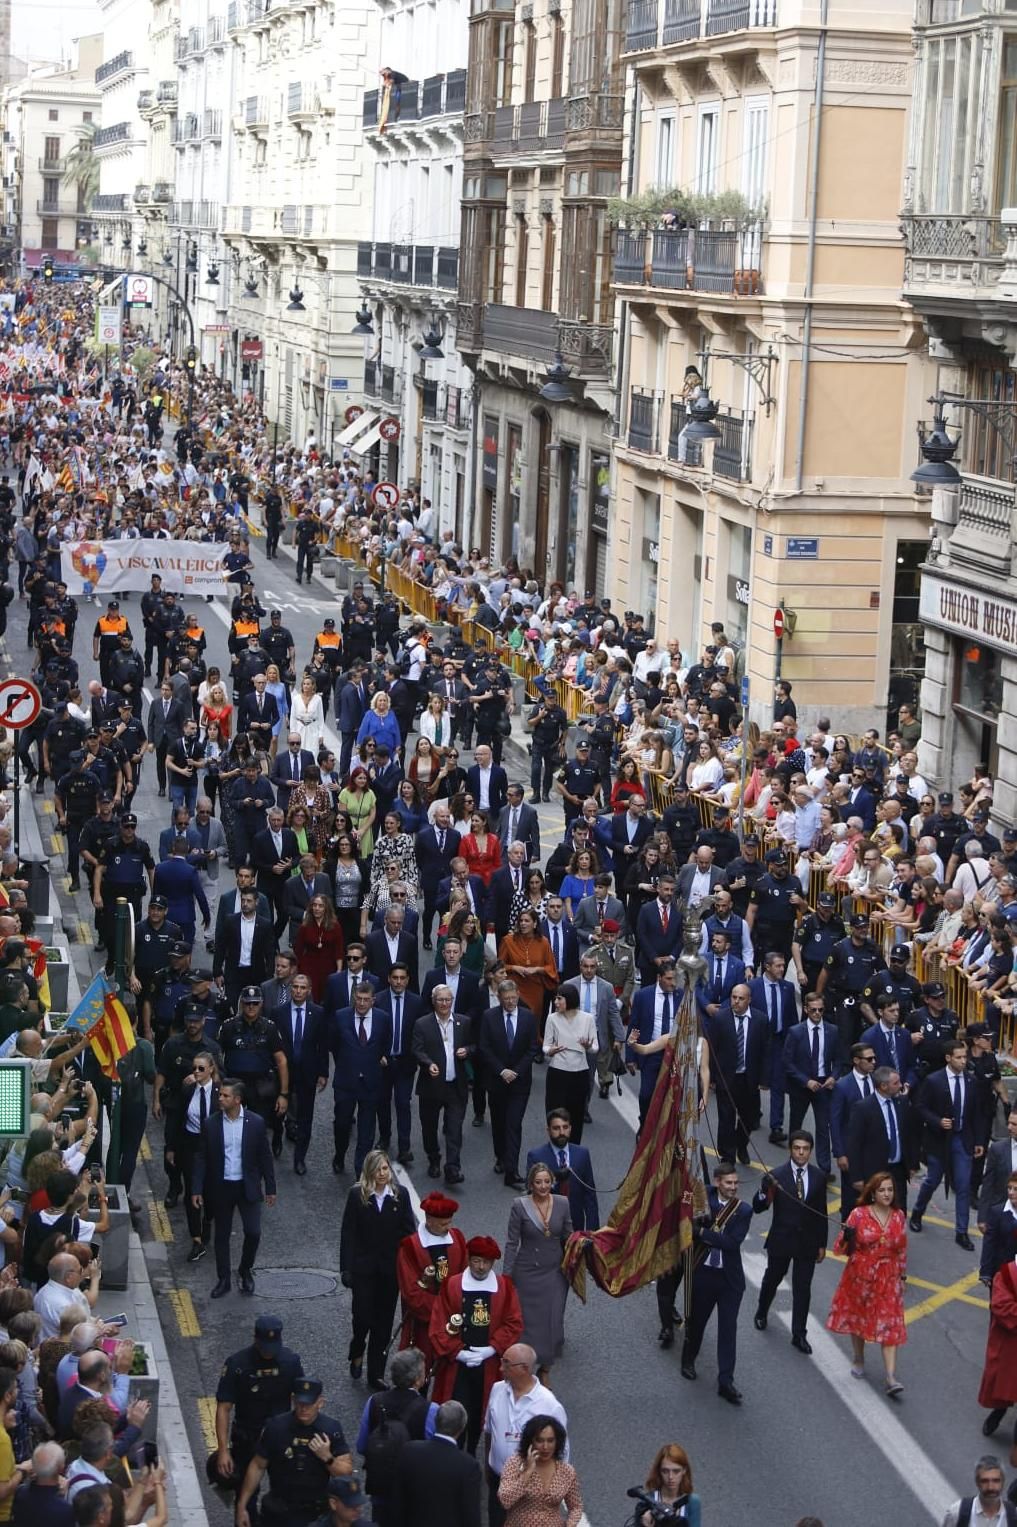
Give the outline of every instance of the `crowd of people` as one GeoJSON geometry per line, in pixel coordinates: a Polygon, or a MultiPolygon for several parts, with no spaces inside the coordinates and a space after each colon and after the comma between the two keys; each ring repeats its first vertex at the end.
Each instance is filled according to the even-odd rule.
{"type": "MultiPolygon", "coordinates": [[[[755,1215],[771,1215],[754,1328],[764,1334],[780,1282],[792,1277],[792,1346],[807,1358],[812,1275],[828,1251],[828,1187],[840,1181],[838,1252],[847,1258],[826,1325],[851,1341],[850,1375],[864,1382],[866,1344],[880,1346],[884,1394],[900,1401],[907,1249],[944,1178],[954,1194],[955,1244],[970,1254],[973,1213],[993,1309],[981,1398],[989,1436],[1015,1401],[1009,1329],[1017,1291],[1017,1127],[995,1051],[1011,1012],[1017,916],[1017,830],[992,834],[989,775],[937,793],[917,772],[920,721],[904,704],[889,731],[848,739],[823,718],[801,737],[792,684],[778,684],[767,729],[739,714],[743,647],[716,625],[702,654],[653,639],[642,618],[459,546],[413,489],[390,516],[372,507],[370,473],[347,454],[333,461],[314,437],[273,449],[258,404],[207,371],[195,378],[196,414],[171,431],[181,369],[164,356],[148,379],[104,380],[86,348],[91,296],[23,286],[1,342],[28,367],[0,406],[0,541],[28,611],[27,641],[44,711],[18,738],[21,762],[65,834],[69,891],[89,896],[106,969],[117,971],[116,901],[129,902],[135,923],[128,997],[140,1041],[122,1062],[122,1179],[129,1188],[149,1109],[162,1127],[166,1211],[185,1215],[193,1265],[214,1251],[213,1299],[254,1293],[263,1208],[274,1209],[283,1154],[302,1178],[331,1084],[331,1170],[347,1187],[337,1266],[351,1297],[350,1379],[369,1388],[354,1447],[269,1314],[222,1371],[209,1480],[235,1494],[236,1522],[417,1522],[479,1524],[484,1493],[490,1527],[578,1522],[584,1507],[564,1407],[549,1382],[565,1338],[564,1244],[605,1219],[585,1130],[622,1075],[635,1076],[644,1121],[681,1000],[678,960],[694,933],[702,1142],[716,1148],[707,1212],[696,1221],[687,1321],[675,1307],[681,1267],[657,1282],[662,1348],[684,1327],[679,1372],[690,1383],[715,1313],[718,1395],[734,1407],[743,1242],[755,1215]],[[94,629],[75,634],[85,600],[68,595],[59,553],[69,541],[143,536],[227,543],[228,659],[214,665],[200,605],[151,580],[138,605],[98,596],[94,629]],[[250,526],[259,520],[272,561],[292,517],[298,583],[334,534],[360,548],[364,570],[305,651],[258,587],[250,526]],[[452,1224],[484,1143],[510,1195],[503,1234],[466,1237],[452,1224]],[[373,585],[382,558],[428,591],[448,625],[440,636],[373,585]],[[759,1126],[788,1159],[739,1197],[759,1126]],[[536,671],[521,709],[526,760],[513,736],[513,658],[521,653],[536,671]],[[141,833],[133,805],[151,754],[162,815],[141,833]],[[400,1169],[413,1166],[419,1147],[431,1182],[419,1225],[400,1169]],[[962,979],[971,991],[964,1023],[946,999],[962,979]],[[581,693],[578,722],[560,704],[563,683],[581,693]],[[552,801],[563,813],[552,851],[544,847],[552,801]]],[[[7,1476],[0,1428],[0,1509],[60,1477],[76,1436],[92,1476],[67,1501],[79,1521],[104,1521],[103,1481],[138,1443],[139,1411],[116,1401],[133,1354],[85,1311],[105,1223],[100,1160],[108,1087],[86,1045],[42,1053],[24,943],[32,915],[8,851],[0,960],[7,1045],[39,1066],[38,1128],[7,1179],[35,1196],[4,1210],[10,1293],[35,1303],[35,1343],[18,1334],[39,1389],[24,1384],[47,1440],[16,1432],[7,1476]],[[58,1339],[75,1358],[74,1384],[112,1413],[82,1433],[64,1422],[68,1368],[47,1397],[47,1347],[58,1339]]],[[[702,1508],[685,1449],[669,1442],[649,1467],[636,1519],[700,1522],[702,1508]]],[[[125,1521],[165,1509],[155,1464],[128,1496],[125,1521]]],[[[991,1511],[992,1460],[981,1460],[978,1510],[991,1511]]]]}

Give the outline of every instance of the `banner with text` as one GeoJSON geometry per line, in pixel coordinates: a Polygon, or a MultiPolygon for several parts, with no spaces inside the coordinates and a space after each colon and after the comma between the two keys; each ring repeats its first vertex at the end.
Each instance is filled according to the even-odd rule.
{"type": "Polygon", "coordinates": [[[229,545],[153,539],[83,541],[62,547],[62,575],[71,595],[114,594],[119,591],[147,591],[153,574],[161,575],[163,591],[200,594],[222,594],[226,592],[225,559],[229,545]]]}

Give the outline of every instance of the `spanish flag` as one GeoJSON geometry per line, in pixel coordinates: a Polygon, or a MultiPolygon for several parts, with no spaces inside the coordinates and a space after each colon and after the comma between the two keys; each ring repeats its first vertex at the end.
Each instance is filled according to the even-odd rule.
{"type": "Polygon", "coordinates": [[[38,986],[40,1003],[47,1011],[51,1006],[51,997],[48,976],[48,970],[44,942],[40,939],[30,936],[25,941],[31,960],[31,969],[38,986]]]}
{"type": "Polygon", "coordinates": [[[592,1232],[574,1232],[567,1243],[561,1269],[579,1296],[585,1301],[587,1269],[603,1292],[621,1298],[672,1271],[692,1245],[692,1220],[708,1206],[697,1134],[698,1117],[697,1014],[691,990],[687,988],[680,1007],[636,1149],[607,1225],[592,1232]]]}
{"type": "Polygon", "coordinates": [[[104,1075],[112,1081],[119,1080],[118,1061],[135,1047],[136,1040],[129,1016],[121,1001],[114,994],[107,992],[103,1005],[103,1013],[95,1027],[89,1034],[90,1045],[104,1075]]]}

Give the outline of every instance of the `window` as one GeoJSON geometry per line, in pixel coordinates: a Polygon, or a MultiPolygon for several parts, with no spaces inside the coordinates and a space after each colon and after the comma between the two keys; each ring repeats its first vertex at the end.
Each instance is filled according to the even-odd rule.
{"type": "Polygon", "coordinates": [[[494,24],[492,40],[493,58],[493,107],[498,108],[510,103],[512,85],[513,27],[512,21],[499,21],[494,24]]]}
{"type": "Polygon", "coordinates": [[[48,120],[51,122],[55,122],[59,120],[59,114],[58,110],[54,108],[50,108],[48,111],[48,120]]]}
{"type": "Polygon", "coordinates": [[[654,181],[656,186],[663,188],[673,186],[674,179],[675,120],[673,116],[659,116],[657,124],[656,159],[654,181]]]}
{"type": "Polygon", "coordinates": [[[554,283],[556,252],[556,231],[553,219],[549,217],[544,219],[543,237],[541,295],[541,308],[546,311],[554,310],[554,283]]]}
{"type": "Polygon", "coordinates": [[[743,167],[742,190],[747,200],[756,208],[762,203],[766,195],[766,170],[768,139],[768,112],[769,104],[766,98],[746,97],[744,102],[742,163],[743,167]]]}
{"type": "MultiPolygon", "coordinates": [[[[973,162],[975,124],[972,104],[977,98],[980,51],[973,35],[930,39],[925,50],[923,148],[918,197],[918,211],[962,212],[967,204],[967,190],[973,162]]],[[[1000,129],[1004,132],[1008,114],[1012,128],[1015,97],[1007,87],[1007,63],[1004,57],[1000,129]]],[[[1011,52],[1011,86],[1017,83],[1016,56],[1011,52]]],[[[999,171],[1001,180],[1007,173],[1001,156],[999,171]]]]}
{"type": "Polygon", "coordinates": [[[719,105],[700,107],[698,130],[696,171],[696,189],[699,194],[711,194],[715,189],[719,142],[719,105]]]}
{"type": "MultiPolygon", "coordinates": [[[[1015,481],[1012,454],[1003,435],[987,419],[972,411],[964,411],[964,430],[962,436],[964,468],[972,473],[1009,482],[1015,481]]],[[[972,365],[968,371],[967,396],[972,399],[987,400],[1006,406],[1017,406],[1017,374],[1009,368],[972,365]]]]}
{"type": "Polygon", "coordinates": [[[83,111],[82,118],[83,123],[90,124],[93,120],[93,113],[90,111],[83,111]]]}
{"type": "Polygon", "coordinates": [[[44,141],[44,161],[49,164],[54,164],[59,161],[60,155],[60,138],[55,136],[47,136],[44,141]]]}
{"type": "Polygon", "coordinates": [[[564,31],[561,14],[555,14],[550,18],[551,24],[551,82],[550,95],[552,99],[561,97],[563,92],[564,36],[564,31]]]}
{"type": "Polygon", "coordinates": [[[54,177],[45,177],[43,181],[43,195],[42,202],[44,209],[51,209],[56,212],[59,202],[60,180],[54,177]]]}
{"type": "Polygon", "coordinates": [[[524,102],[529,103],[535,100],[535,83],[537,56],[537,30],[533,21],[524,22],[524,102]]]}
{"type": "Polygon", "coordinates": [[[483,301],[498,304],[502,302],[504,271],[504,257],[506,237],[506,212],[504,208],[486,209],[486,240],[483,301]]]}
{"type": "Polygon", "coordinates": [[[59,221],[55,218],[43,218],[41,225],[41,249],[55,251],[59,248],[59,221]]]}
{"type": "Polygon", "coordinates": [[[516,255],[515,278],[515,306],[526,307],[526,301],[528,253],[528,226],[525,216],[516,218],[516,255]]]}
{"type": "Polygon", "coordinates": [[[1011,36],[1006,39],[1004,46],[1000,90],[1000,115],[998,131],[999,155],[995,206],[1002,208],[1013,204],[1010,199],[1017,191],[1017,141],[1014,136],[1017,131],[1017,39],[1011,36]]]}

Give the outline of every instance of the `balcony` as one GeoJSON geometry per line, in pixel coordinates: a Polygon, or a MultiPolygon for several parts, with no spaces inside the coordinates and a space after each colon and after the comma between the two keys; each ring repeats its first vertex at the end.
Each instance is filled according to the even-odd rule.
{"type": "Polygon", "coordinates": [[[458,248],[439,248],[437,255],[437,287],[455,291],[458,285],[458,261],[459,253],[458,248]]]}
{"type": "Polygon", "coordinates": [[[298,230],[298,208],[294,206],[285,206],[281,209],[280,218],[280,228],[283,234],[295,235],[298,230]]]}
{"type": "Polygon", "coordinates": [[[143,205],[149,203],[151,195],[151,189],[150,185],[142,183],[135,186],[133,198],[135,205],[143,205]]]}
{"type": "Polygon", "coordinates": [[[364,396],[369,397],[376,397],[378,393],[378,383],[376,379],[377,366],[375,359],[367,359],[364,363],[364,396]]]}
{"type": "Polygon", "coordinates": [[[686,42],[699,38],[722,38],[726,35],[761,28],[774,28],[777,24],[778,0],[629,0],[625,21],[625,52],[645,52],[686,42]]]}
{"type": "Polygon", "coordinates": [[[288,86],[287,97],[287,116],[292,121],[311,121],[318,113],[318,97],[314,87],[302,81],[291,81],[288,86]]]}
{"type": "Polygon", "coordinates": [[[248,97],[244,103],[243,120],[245,128],[253,131],[266,130],[269,123],[269,115],[267,98],[248,97]]]}
{"type": "Polygon", "coordinates": [[[95,84],[100,85],[133,68],[134,63],[132,50],[124,50],[95,70],[95,84]]]}
{"type": "Polygon", "coordinates": [[[549,100],[499,108],[489,115],[493,118],[492,129],[491,156],[496,160],[507,158],[517,159],[543,157],[545,153],[559,151],[564,147],[566,119],[566,101],[563,97],[549,100]]]}
{"type": "Polygon", "coordinates": [[[630,449],[650,454],[657,453],[657,399],[654,394],[637,387],[632,387],[630,395],[629,425],[627,436],[627,444],[630,449]]]}
{"type": "Polygon", "coordinates": [[[150,89],[146,89],[139,92],[137,100],[137,109],[141,114],[149,111],[155,106],[155,92],[150,89]]]}
{"type": "Polygon", "coordinates": [[[379,90],[374,90],[364,92],[362,120],[365,128],[377,126],[378,118],[379,90]]]}
{"type": "Polygon", "coordinates": [[[696,38],[701,35],[702,19],[702,0],[665,0],[663,23],[662,43],[666,46],[696,38]]]}
{"type": "Polygon", "coordinates": [[[1014,486],[995,479],[965,473],[960,490],[957,523],[949,539],[949,560],[952,565],[967,568],[994,580],[1010,577],[1014,529],[1017,524],[1017,491],[1014,486]]]}
{"type": "Polygon", "coordinates": [[[206,35],[206,47],[220,46],[225,42],[226,34],[226,20],[222,15],[209,17],[206,35]]]}
{"type": "Polygon", "coordinates": [[[56,202],[45,200],[36,201],[36,212],[38,216],[46,218],[65,218],[82,217],[86,215],[78,206],[76,200],[56,202]]]}
{"type": "Polygon", "coordinates": [[[715,228],[658,229],[646,232],[620,231],[616,236],[614,280],[617,285],[643,286],[672,291],[708,292],[738,296],[754,295],[762,292],[761,259],[762,232],[758,224],[741,229],[715,228]]]}
{"type": "Polygon", "coordinates": [[[161,105],[176,105],[178,97],[178,83],[174,80],[160,81],[157,87],[156,94],[157,103],[161,105]]]}
{"type": "Polygon", "coordinates": [[[466,70],[458,70],[449,72],[446,76],[446,81],[444,109],[447,114],[461,113],[465,110],[466,98],[466,70]]]}
{"type": "Polygon", "coordinates": [[[53,158],[47,158],[45,157],[38,160],[38,167],[41,172],[48,175],[58,175],[64,173],[66,166],[64,159],[59,157],[53,158]]]}
{"type": "Polygon", "coordinates": [[[171,183],[164,181],[156,181],[153,186],[152,191],[152,202],[156,204],[165,205],[171,202],[173,188],[171,183]]]}
{"type": "MultiPolygon", "coordinates": [[[[397,118],[388,120],[387,130],[446,115],[461,115],[465,108],[466,92],[466,70],[457,70],[449,73],[432,76],[422,82],[408,81],[402,88],[397,118]]],[[[379,117],[380,92],[376,90],[365,91],[363,98],[363,124],[365,128],[377,128],[379,117]]]]}
{"type": "Polygon", "coordinates": [[[242,17],[241,8],[237,0],[230,0],[227,9],[226,23],[227,33],[238,30],[242,24],[242,17]]]}
{"type": "Polygon", "coordinates": [[[374,274],[376,278],[387,281],[391,280],[392,262],[392,246],[388,243],[376,243],[374,249],[374,274]]]}
{"type": "Polygon", "coordinates": [[[706,35],[710,36],[757,27],[772,27],[776,25],[777,0],[708,0],[706,19],[706,35]]]}
{"type": "Polygon", "coordinates": [[[658,0],[629,0],[626,11],[624,52],[644,51],[656,48],[658,39],[658,0]]]}
{"type": "Polygon", "coordinates": [[[722,436],[714,444],[713,463],[714,474],[738,482],[748,481],[751,476],[751,470],[749,453],[752,421],[738,409],[718,413],[714,421],[722,436]]]}
{"type": "Polygon", "coordinates": [[[396,372],[394,367],[390,365],[381,365],[381,378],[380,395],[383,401],[392,404],[398,403],[401,398],[401,392],[402,374],[396,372]]]}
{"type": "Polygon", "coordinates": [[[667,454],[670,461],[698,469],[703,463],[703,448],[701,443],[696,441],[686,441],[681,438],[683,430],[691,419],[684,399],[673,397],[671,403],[669,432],[667,454]]]}
{"type": "Polygon", "coordinates": [[[594,92],[567,98],[565,105],[565,129],[567,133],[598,137],[602,134],[607,134],[613,143],[622,127],[624,114],[624,96],[594,92]]]}
{"type": "Polygon", "coordinates": [[[999,218],[941,214],[905,214],[901,217],[905,246],[904,292],[910,297],[917,289],[933,289],[937,295],[952,295],[969,300],[996,287],[1002,271],[1007,236],[999,218]]]}
{"type": "Polygon", "coordinates": [[[585,377],[607,377],[610,373],[613,337],[613,327],[608,325],[562,319],[558,325],[558,347],[565,363],[573,372],[585,377]]]}
{"type": "Polygon", "coordinates": [[[412,284],[413,278],[413,246],[392,245],[392,262],[390,278],[394,283],[412,284]]]}
{"type": "Polygon", "coordinates": [[[125,121],[106,127],[98,128],[93,139],[93,148],[97,151],[105,147],[128,142],[131,135],[131,126],[129,122],[125,121]]]}
{"type": "Polygon", "coordinates": [[[508,355],[520,356],[552,363],[558,348],[558,321],[555,312],[495,304],[486,304],[483,315],[483,349],[508,355]]]}
{"type": "Polygon", "coordinates": [[[413,267],[412,280],[414,285],[429,287],[434,285],[434,246],[414,246],[413,253],[413,267]]]}
{"type": "Polygon", "coordinates": [[[358,244],[357,263],[357,272],[358,278],[367,278],[371,276],[373,271],[373,244],[362,242],[358,244]]]}
{"type": "Polygon", "coordinates": [[[126,193],[101,193],[93,198],[91,211],[95,213],[103,213],[124,212],[130,210],[128,203],[129,199],[126,193]]]}
{"type": "Polygon", "coordinates": [[[439,74],[424,80],[421,88],[419,102],[419,115],[421,119],[441,114],[443,106],[444,76],[439,74]]]}
{"type": "Polygon", "coordinates": [[[222,110],[206,110],[203,115],[202,128],[202,136],[207,139],[219,140],[222,136],[222,110]]]}

